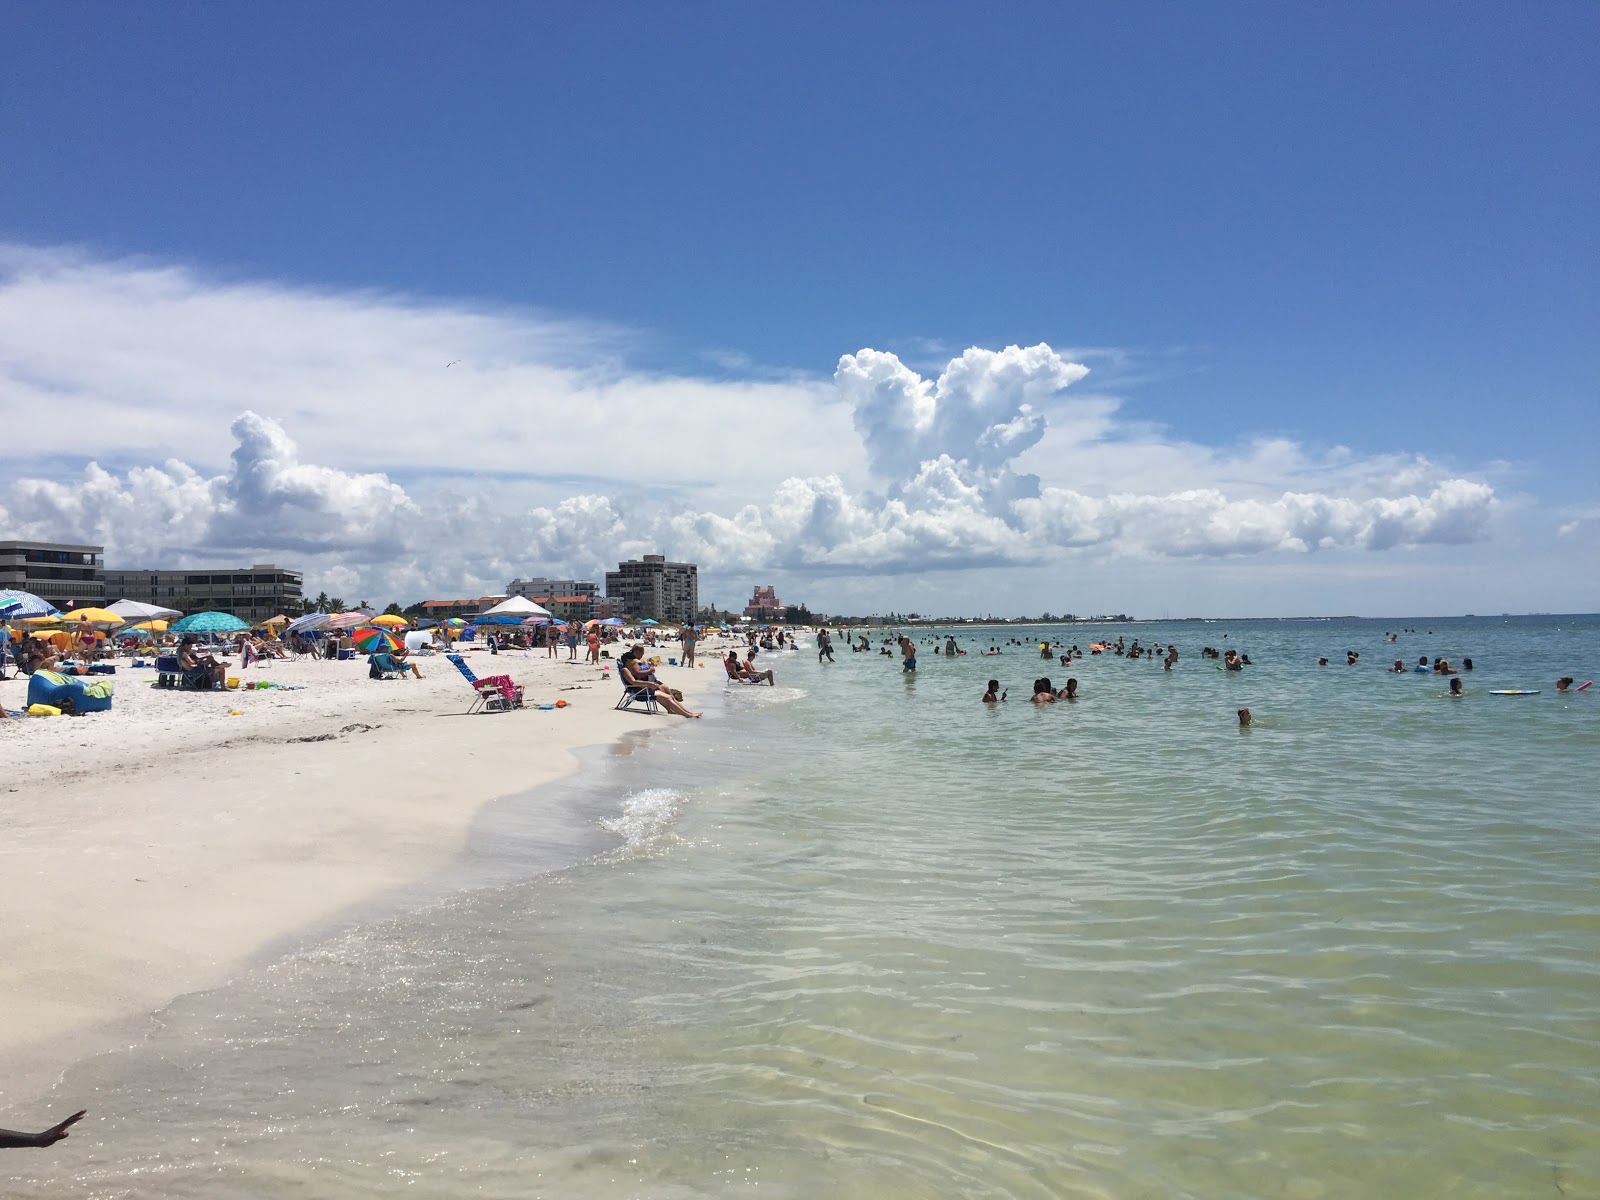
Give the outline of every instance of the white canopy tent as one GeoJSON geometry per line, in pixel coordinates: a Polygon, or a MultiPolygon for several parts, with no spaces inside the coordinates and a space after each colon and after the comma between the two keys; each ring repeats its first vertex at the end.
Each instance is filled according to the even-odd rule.
{"type": "Polygon", "coordinates": [[[479,617],[500,616],[510,616],[517,617],[538,616],[551,617],[550,611],[524,596],[513,596],[480,614],[479,617]]]}

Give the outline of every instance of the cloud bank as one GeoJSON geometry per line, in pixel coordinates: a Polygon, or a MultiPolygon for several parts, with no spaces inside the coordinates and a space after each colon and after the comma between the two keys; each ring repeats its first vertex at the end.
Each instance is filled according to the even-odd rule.
{"type": "Polygon", "coordinates": [[[1319,455],[1280,437],[1229,447],[1189,445],[1123,418],[1116,398],[1074,395],[1089,371],[1046,345],[965,350],[930,380],[889,352],[866,347],[840,358],[831,380],[713,380],[629,370],[620,334],[536,316],[401,298],[211,280],[183,268],[15,248],[0,250],[0,386],[18,411],[74,412],[82,419],[40,423],[39,434],[65,465],[53,474],[10,464],[13,481],[0,495],[0,535],[103,543],[113,567],[277,561],[307,569],[309,584],[380,601],[495,590],[515,575],[539,572],[593,575],[625,556],[658,551],[699,561],[706,575],[739,583],[775,575],[868,579],[985,567],[1390,552],[1486,539],[1499,501],[1493,488],[1410,454],[1360,458],[1338,448],[1319,455]]]}

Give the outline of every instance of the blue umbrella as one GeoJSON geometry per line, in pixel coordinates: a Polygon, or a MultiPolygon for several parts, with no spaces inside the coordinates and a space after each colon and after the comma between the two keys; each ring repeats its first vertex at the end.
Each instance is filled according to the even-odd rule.
{"type": "Polygon", "coordinates": [[[11,589],[0,589],[0,620],[16,620],[58,615],[59,610],[47,601],[29,592],[11,589]]]}
{"type": "Polygon", "coordinates": [[[213,611],[208,611],[190,615],[182,618],[168,627],[171,632],[184,633],[190,632],[219,633],[237,632],[250,628],[248,623],[231,614],[213,611]]]}
{"type": "MultiPolygon", "coordinates": [[[[616,617],[603,619],[598,623],[608,626],[620,626],[624,624],[623,619],[616,617]]],[[[655,623],[653,622],[645,622],[648,623],[655,623]]]]}

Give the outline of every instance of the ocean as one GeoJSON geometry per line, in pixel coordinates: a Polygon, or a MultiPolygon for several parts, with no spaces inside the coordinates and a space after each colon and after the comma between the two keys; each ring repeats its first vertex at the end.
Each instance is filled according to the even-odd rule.
{"type": "Polygon", "coordinates": [[[779,686],[719,689],[706,716],[592,754],[579,777],[489,807],[460,863],[443,877],[289,946],[224,988],[178,1000],[124,1051],[72,1066],[57,1095],[97,1117],[58,1152],[9,1152],[0,1162],[0,1194],[27,1197],[725,1197],[1600,1197],[1600,689],[1558,696],[1555,678],[1600,676],[1600,617],[1589,616],[1066,625],[952,629],[967,657],[922,645],[914,678],[877,652],[769,655],[779,686]],[[1422,655],[1475,660],[1459,699],[1437,677],[1384,671],[1422,655]],[[1116,635],[1180,649],[1177,667],[1086,652],[1116,635]],[[1078,678],[1082,700],[1042,707],[1025,703],[1033,677],[1078,678]],[[1202,645],[1245,650],[1254,665],[1226,674],[1199,656],[1202,645]],[[1041,637],[1086,651],[1069,670],[1038,658],[1041,637]],[[1011,691],[1006,705],[978,703],[991,676],[1011,691]],[[1540,688],[1536,696],[1490,696],[1493,688],[1540,688]]]}

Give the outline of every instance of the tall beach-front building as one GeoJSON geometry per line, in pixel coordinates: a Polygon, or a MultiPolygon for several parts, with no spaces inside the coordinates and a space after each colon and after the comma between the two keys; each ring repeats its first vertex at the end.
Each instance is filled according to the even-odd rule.
{"type": "Polygon", "coordinates": [[[52,543],[18,540],[0,541],[0,589],[14,589],[33,593],[59,608],[101,606],[106,600],[102,546],[52,543]]]}
{"type": "Polygon", "coordinates": [[[676,623],[693,621],[698,609],[698,567],[691,563],[669,562],[664,556],[647,554],[641,559],[622,562],[616,571],[607,572],[605,583],[607,597],[622,604],[629,616],[652,617],[659,621],[676,623]]]}
{"type": "Polygon", "coordinates": [[[258,564],[251,567],[226,570],[218,568],[192,568],[176,570],[122,568],[105,571],[105,590],[114,599],[122,598],[188,611],[223,611],[250,622],[262,621],[279,614],[294,616],[301,610],[303,573],[269,564],[258,564]]]}

